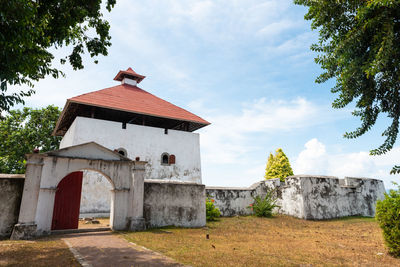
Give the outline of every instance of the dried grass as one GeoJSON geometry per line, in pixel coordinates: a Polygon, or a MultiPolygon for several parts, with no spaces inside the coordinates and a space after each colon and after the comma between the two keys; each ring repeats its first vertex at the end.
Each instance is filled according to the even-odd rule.
{"type": "Polygon", "coordinates": [[[376,222],[373,218],[350,218],[327,221],[308,221],[285,216],[278,216],[274,218],[241,217],[223,218],[218,222],[208,223],[206,228],[194,229],[164,228],[135,233],[123,233],[124,237],[130,241],[148,248],[162,253],[182,263],[194,266],[275,266],[279,265],[290,266],[308,264],[315,266],[332,266],[336,265],[345,266],[400,266],[400,260],[389,256],[383,242],[381,231],[376,222]],[[209,233],[209,240],[205,237],[209,233]]]}
{"type": "Polygon", "coordinates": [[[64,242],[58,238],[54,237],[48,238],[41,238],[34,241],[12,241],[8,240],[0,241],[0,266],[80,266],[64,242]]]}

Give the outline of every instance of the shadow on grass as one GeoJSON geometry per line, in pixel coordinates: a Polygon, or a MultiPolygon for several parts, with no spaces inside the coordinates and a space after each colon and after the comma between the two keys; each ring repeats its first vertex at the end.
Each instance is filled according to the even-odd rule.
{"type": "MultiPolygon", "coordinates": [[[[203,229],[207,230],[209,228],[208,222],[207,225],[203,227],[183,227],[170,225],[170,226],[157,227],[153,227],[147,228],[148,229],[141,231],[137,231],[139,232],[143,232],[159,234],[168,234],[173,233],[167,230],[184,230],[199,229],[203,229]]],[[[119,233],[126,234],[133,233],[135,232],[129,231],[114,231],[115,233],[119,233]]]]}
{"type": "Polygon", "coordinates": [[[376,222],[376,221],[375,217],[359,216],[349,216],[336,218],[326,219],[307,219],[299,218],[283,214],[278,214],[276,215],[267,219],[271,219],[284,218],[286,217],[289,218],[293,220],[297,220],[307,222],[307,221],[314,222],[336,222],[340,221],[349,222],[376,222]]]}
{"type": "Polygon", "coordinates": [[[376,221],[375,217],[357,216],[346,216],[348,217],[334,218],[336,219],[324,220],[325,221],[343,221],[360,222],[376,222],[376,221]]]}
{"type": "Polygon", "coordinates": [[[62,240],[54,239],[44,239],[42,238],[31,241],[9,241],[9,240],[0,242],[0,266],[80,266],[62,240]]]}

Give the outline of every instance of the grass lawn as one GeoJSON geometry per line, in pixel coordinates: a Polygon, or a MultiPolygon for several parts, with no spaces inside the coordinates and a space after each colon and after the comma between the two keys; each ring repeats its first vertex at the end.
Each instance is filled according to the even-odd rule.
{"type": "Polygon", "coordinates": [[[182,263],[194,266],[245,266],[294,265],[305,264],[322,265],[395,266],[400,266],[400,259],[394,258],[387,254],[380,229],[374,218],[350,218],[327,221],[307,221],[286,216],[278,216],[274,218],[249,217],[222,218],[219,222],[208,223],[206,228],[192,229],[166,228],[134,233],[121,233],[127,240],[164,254],[182,263]],[[209,233],[209,240],[205,237],[209,233]]]}
{"type": "Polygon", "coordinates": [[[42,238],[32,241],[14,241],[6,240],[0,241],[0,266],[81,266],[75,259],[73,255],[69,250],[66,244],[62,240],[57,237],[49,237],[47,238],[42,238]]]}

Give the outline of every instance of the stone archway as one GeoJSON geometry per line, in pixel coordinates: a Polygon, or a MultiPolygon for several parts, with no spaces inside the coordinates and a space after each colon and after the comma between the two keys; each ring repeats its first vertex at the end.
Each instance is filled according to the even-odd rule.
{"type": "Polygon", "coordinates": [[[144,228],[143,209],[143,204],[144,170],[146,162],[138,161],[133,161],[94,142],[69,147],[55,151],[38,154],[27,154],[26,175],[18,223],[14,227],[11,239],[28,239],[34,236],[50,234],[53,213],[55,194],[58,184],[64,177],[70,173],[86,169],[97,171],[108,177],[113,186],[111,203],[112,209],[110,219],[113,230],[140,230],[144,228]]]}

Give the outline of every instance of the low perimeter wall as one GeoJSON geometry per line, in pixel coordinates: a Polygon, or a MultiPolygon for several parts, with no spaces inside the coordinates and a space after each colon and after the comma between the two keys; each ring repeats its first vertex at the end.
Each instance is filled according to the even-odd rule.
{"type": "Polygon", "coordinates": [[[24,175],[0,174],[0,239],[10,237],[13,227],[17,223],[18,219],[20,206],[24,184],[24,175]]]}
{"type": "Polygon", "coordinates": [[[251,215],[251,210],[247,207],[254,202],[253,197],[260,195],[265,195],[267,188],[263,180],[247,188],[231,187],[206,187],[206,196],[212,198],[215,202],[214,204],[220,209],[221,215],[226,217],[238,215],[251,215]]]}
{"type": "MultiPolygon", "coordinates": [[[[181,182],[154,180],[146,180],[144,183],[144,216],[147,227],[159,227],[172,225],[183,227],[200,227],[205,226],[206,222],[205,209],[205,185],[186,182],[181,182]]],[[[8,238],[11,234],[14,225],[17,223],[24,184],[24,175],[0,174],[0,238],[8,238]]],[[[105,213],[110,213],[107,209],[105,213]]],[[[102,213],[104,208],[102,207],[102,213]]]]}
{"type": "Polygon", "coordinates": [[[144,216],[147,227],[158,227],[174,225],[174,226],[187,227],[200,227],[205,226],[206,222],[205,209],[205,186],[201,184],[181,182],[156,180],[145,180],[144,187],[144,216]]]}
{"type": "Polygon", "coordinates": [[[214,199],[216,206],[220,209],[222,216],[247,215],[251,214],[251,210],[247,207],[253,202],[253,197],[258,195],[263,197],[268,190],[275,190],[275,195],[277,198],[277,203],[280,207],[276,209],[276,212],[289,215],[300,218],[317,220],[359,215],[374,217],[376,201],[383,198],[385,190],[382,181],[377,179],[345,177],[343,180],[336,177],[322,176],[298,175],[287,177],[284,183],[277,179],[272,179],[259,182],[247,188],[206,187],[206,195],[214,199]]]}
{"type": "MultiPolygon", "coordinates": [[[[253,201],[253,196],[264,196],[268,190],[274,190],[277,197],[277,203],[280,207],[277,212],[305,219],[328,219],[340,217],[357,215],[366,216],[374,216],[376,200],[383,198],[385,190],[382,180],[362,178],[355,178],[347,177],[341,180],[335,177],[300,175],[288,177],[284,183],[277,179],[272,179],[259,182],[248,188],[206,187],[202,184],[155,180],[146,180],[144,184],[144,217],[148,227],[159,227],[171,225],[183,227],[202,227],[206,224],[204,199],[206,195],[214,199],[223,216],[248,215],[252,213],[248,207],[253,201]]],[[[7,238],[10,234],[15,223],[17,223],[24,182],[24,175],[0,174],[0,238],[7,238]]]]}

